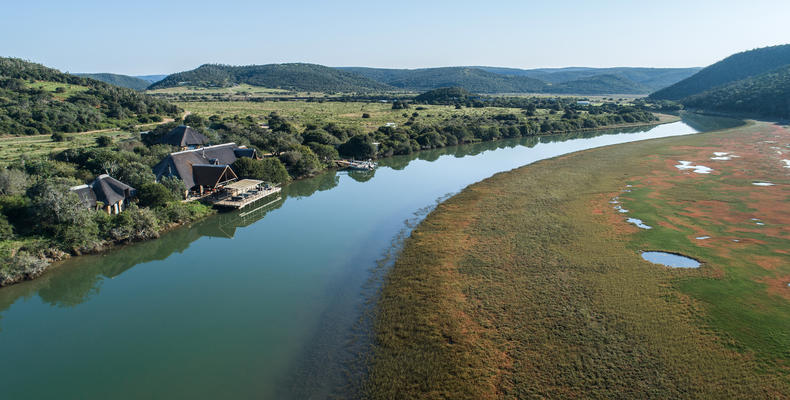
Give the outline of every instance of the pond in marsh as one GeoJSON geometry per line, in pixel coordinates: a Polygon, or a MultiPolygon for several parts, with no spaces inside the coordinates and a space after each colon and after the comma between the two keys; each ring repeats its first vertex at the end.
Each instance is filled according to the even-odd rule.
{"type": "Polygon", "coordinates": [[[682,255],[665,252],[655,251],[646,251],[641,254],[643,259],[655,264],[659,264],[674,268],[697,268],[701,265],[699,261],[682,255]]]}
{"type": "Polygon", "coordinates": [[[0,383],[3,399],[170,398],[322,398],[331,393],[348,395],[359,378],[356,354],[365,348],[366,311],[371,307],[369,300],[376,287],[375,277],[387,268],[386,256],[398,238],[425,214],[417,212],[435,204],[436,199],[496,173],[555,156],[589,148],[644,139],[688,134],[721,126],[705,124],[724,121],[697,117],[655,127],[514,139],[460,146],[383,159],[375,172],[330,172],[286,186],[279,202],[243,217],[238,213],[221,214],[163,235],[160,239],[127,246],[104,254],[70,259],[37,280],[0,289],[0,383]]]}

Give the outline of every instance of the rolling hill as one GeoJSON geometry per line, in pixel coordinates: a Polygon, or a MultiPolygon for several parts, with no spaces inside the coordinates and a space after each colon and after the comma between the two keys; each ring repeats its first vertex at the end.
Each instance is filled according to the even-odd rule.
{"type": "Polygon", "coordinates": [[[701,70],[692,76],[663,89],[657,91],[650,95],[651,98],[661,100],[679,100],[731,83],[744,79],[766,73],[786,65],[790,64],[790,45],[779,45],[742,52],[730,56],[701,70]]]}
{"type": "Polygon", "coordinates": [[[194,70],[173,74],[151,85],[148,89],[156,89],[189,85],[201,87],[226,87],[244,83],[251,85],[272,88],[303,91],[340,92],[363,92],[392,89],[391,87],[359,75],[320,65],[300,63],[276,64],[241,66],[235,66],[208,64],[203,65],[194,70]]]}
{"type": "Polygon", "coordinates": [[[615,76],[623,80],[630,81],[638,85],[631,89],[646,90],[646,93],[666,87],[686,78],[697,72],[702,68],[648,68],[626,67],[600,68],[576,67],[558,68],[524,69],[492,67],[481,66],[476,68],[504,75],[525,76],[545,81],[553,84],[557,84],[587,79],[599,76],[615,76]]]}
{"type": "Polygon", "coordinates": [[[461,87],[471,92],[484,93],[510,93],[543,92],[548,86],[545,82],[528,77],[510,76],[493,73],[474,68],[464,67],[451,67],[405,70],[384,70],[368,68],[352,68],[343,69],[400,89],[416,91],[424,91],[444,87],[461,87]]]}
{"type": "Polygon", "coordinates": [[[481,93],[521,93],[525,92],[540,93],[593,95],[610,94],[645,94],[674,83],[695,73],[700,68],[592,68],[578,67],[528,70],[511,68],[489,67],[454,67],[415,69],[394,69],[355,67],[341,67],[342,70],[359,74],[373,80],[403,89],[421,91],[450,86],[462,87],[468,90],[481,93]]]}
{"type": "Polygon", "coordinates": [[[148,81],[135,77],[125,75],[106,73],[78,73],[73,75],[94,79],[117,86],[128,88],[140,91],[144,90],[151,84],[148,81]]]}
{"type": "Polygon", "coordinates": [[[551,86],[547,91],[551,93],[591,95],[598,94],[640,94],[650,92],[649,88],[645,86],[618,75],[607,74],[595,75],[570,81],[559,83],[551,86]]]}
{"type": "Polygon", "coordinates": [[[445,87],[460,87],[475,93],[540,93],[590,95],[645,94],[676,82],[693,74],[699,68],[589,68],[579,67],[529,70],[492,67],[449,67],[414,69],[398,69],[355,67],[344,67],[332,68],[319,65],[298,63],[239,66],[207,64],[193,70],[173,74],[151,85],[148,89],[156,89],[181,86],[226,87],[244,83],[256,86],[304,91],[347,92],[384,91],[397,89],[420,92],[445,87]]]}
{"type": "Polygon", "coordinates": [[[127,125],[160,120],[163,115],[176,115],[181,111],[176,106],[130,89],[111,85],[97,80],[63,73],[57,70],[19,59],[0,57],[0,134],[25,135],[46,134],[64,132],[76,132],[97,129],[122,127],[127,125]]]}
{"type": "Polygon", "coordinates": [[[169,75],[163,74],[160,74],[156,75],[142,75],[135,76],[133,77],[141,79],[151,84],[160,81],[168,76],[169,75]]]}
{"type": "Polygon", "coordinates": [[[774,118],[790,119],[790,64],[769,72],[737,81],[684,98],[681,102],[687,107],[702,110],[774,118]]]}

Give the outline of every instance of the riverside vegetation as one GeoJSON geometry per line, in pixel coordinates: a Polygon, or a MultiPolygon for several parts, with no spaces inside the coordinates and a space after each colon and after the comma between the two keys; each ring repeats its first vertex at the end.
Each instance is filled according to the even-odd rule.
{"type": "MultiPolygon", "coordinates": [[[[183,183],[178,180],[155,181],[150,168],[176,148],[155,143],[157,138],[182,120],[161,124],[147,134],[98,135],[88,148],[69,142],[73,147],[38,156],[15,153],[19,158],[9,160],[7,167],[0,171],[0,225],[2,233],[0,281],[5,284],[33,278],[42,273],[52,261],[74,254],[98,251],[112,244],[154,238],[164,229],[200,218],[210,212],[209,208],[198,203],[180,203],[183,183]],[[116,217],[85,209],[69,188],[91,180],[101,173],[107,173],[138,190],[138,203],[116,217]]],[[[581,106],[571,99],[495,99],[491,106],[444,105],[374,104],[405,120],[401,126],[388,126],[384,123],[370,132],[363,125],[372,118],[357,112],[350,120],[329,109],[328,119],[345,119],[345,123],[325,122],[317,118],[311,123],[274,112],[220,117],[212,109],[209,116],[199,107],[183,121],[206,134],[213,143],[235,142],[275,156],[259,160],[241,160],[232,166],[239,176],[281,182],[312,175],[331,167],[334,160],[342,156],[361,159],[382,157],[465,143],[515,137],[556,133],[619,124],[655,123],[655,118],[650,112],[632,107],[613,104],[581,106]],[[435,117],[430,110],[442,111],[443,118],[435,117]]],[[[357,107],[358,103],[324,103],[331,106],[338,105],[357,107]]],[[[212,107],[223,108],[226,103],[218,102],[212,107]]],[[[248,107],[266,103],[245,103],[248,107]]]]}
{"type": "Polygon", "coordinates": [[[50,262],[73,254],[98,251],[112,244],[154,238],[165,228],[198,219],[211,211],[199,203],[180,203],[183,183],[178,180],[155,182],[150,168],[176,148],[157,143],[157,138],[183,121],[207,135],[213,143],[234,142],[256,148],[260,153],[273,155],[262,160],[241,160],[233,166],[239,176],[280,183],[314,174],[331,167],[338,157],[376,158],[465,143],[599,128],[604,126],[655,123],[656,117],[643,106],[611,103],[581,104],[572,98],[479,97],[458,89],[441,89],[413,98],[384,103],[374,101],[290,102],[271,102],[277,109],[261,112],[268,102],[244,102],[245,111],[222,112],[230,102],[186,103],[182,106],[194,112],[181,121],[179,107],[143,94],[14,59],[3,59],[1,72],[8,101],[5,105],[7,132],[25,135],[51,131],[51,143],[62,143],[64,147],[52,147],[49,155],[42,151],[20,152],[13,137],[6,168],[0,170],[0,257],[3,261],[0,278],[3,285],[42,274],[50,262]],[[116,217],[85,209],[69,188],[90,181],[105,172],[138,190],[138,202],[116,217]],[[123,126],[132,131],[134,125],[162,119],[163,114],[176,120],[171,123],[161,123],[147,134],[99,134],[86,143],[84,134],[62,135],[72,130],[123,126]],[[34,98],[38,99],[28,118],[18,113],[34,98]],[[95,119],[85,119],[81,107],[90,107],[98,113],[95,119]],[[317,105],[318,116],[292,107],[317,105]],[[348,113],[357,106],[366,111],[348,113]],[[28,90],[31,80],[38,88],[28,90]]]}
{"type": "Polygon", "coordinates": [[[785,167],[771,146],[788,144],[790,130],[766,123],[754,123],[740,128],[676,138],[659,139],[585,151],[501,173],[469,187],[441,204],[414,230],[384,284],[375,325],[376,343],[367,390],[368,398],[531,398],[535,397],[646,398],[787,398],[790,388],[788,369],[790,278],[786,249],[789,244],[784,227],[789,221],[782,205],[787,196],[785,167]],[[642,261],[639,250],[661,250],[684,253],[705,263],[700,269],[672,269],[642,261]],[[609,202],[616,197],[629,212],[654,228],[649,230],[635,228],[609,202]],[[707,175],[677,170],[677,160],[694,160],[715,169],[707,175]],[[722,150],[741,156],[727,161],[709,159],[722,150]],[[755,193],[753,181],[765,181],[779,184],[755,193]]]}

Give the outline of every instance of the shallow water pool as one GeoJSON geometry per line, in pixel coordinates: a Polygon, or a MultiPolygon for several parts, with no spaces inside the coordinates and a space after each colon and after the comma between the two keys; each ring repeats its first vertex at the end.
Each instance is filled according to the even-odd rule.
{"type": "Polygon", "coordinates": [[[697,268],[701,266],[700,262],[691,258],[676,254],[664,252],[652,251],[642,252],[642,258],[655,264],[659,264],[675,268],[697,268]]]}

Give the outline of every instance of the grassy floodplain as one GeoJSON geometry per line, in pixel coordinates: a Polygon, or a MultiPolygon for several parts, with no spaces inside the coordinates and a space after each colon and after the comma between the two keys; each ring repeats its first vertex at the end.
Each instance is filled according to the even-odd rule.
{"type": "Polygon", "coordinates": [[[502,173],[473,185],[442,204],[414,230],[385,282],[375,324],[376,346],[366,395],[374,398],[790,398],[790,286],[790,241],[788,204],[790,181],[784,159],[790,148],[790,128],[763,122],[752,122],[739,128],[690,136],[646,141],[580,152],[502,173]],[[700,269],[671,269],[642,260],[639,253],[643,250],[661,250],[685,254],[704,263],[700,269]],[[675,167],[681,159],[714,168],[709,175],[675,167]],[[653,229],[640,229],[626,222],[626,217],[640,218],[653,229]],[[736,154],[728,160],[713,160],[714,152],[736,154]],[[628,213],[619,213],[611,202],[615,198],[628,213]],[[771,182],[776,186],[753,186],[754,181],[771,182]]]}
{"type": "MultiPolygon", "coordinates": [[[[528,120],[521,109],[505,107],[464,107],[458,110],[454,106],[440,105],[415,105],[407,109],[392,109],[392,103],[374,102],[362,102],[312,101],[296,100],[294,101],[263,101],[259,102],[237,101],[218,101],[176,102],[178,106],[194,114],[207,118],[215,115],[221,118],[237,116],[241,118],[251,117],[262,118],[274,112],[279,114],[300,129],[304,129],[307,124],[322,126],[329,123],[334,123],[342,127],[356,129],[362,132],[371,132],[388,123],[403,126],[413,117],[417,123],[428,125],[454,119],[467,118],[471,119],[488,118],[499,115],[516,114],[524,121],[528,120]],[[363,113],[369,116],[363,118],[363,113]]],[[[561,113],[552,113],[547,109],[538,109],[533,117],[541,119],[561,120],[561,113]]]]}
{"type": "MultiPolygon", "coordinates": [[[[483,117],[510,113],[521,114],[521,110],[515,108],[493,107],[456,109],[452,106],[430,105],[421,105],[419,110],[415,107],[393,111],[391,103],[369,102],[339,102],[277,101],[254,102],[232,101],[230,102],[185,102],[177,104],[195,114],[207,117],[217,115],[221,117],[234,116],[245,117],[249,116],[260,117],[276,112],[302,129],[308,124],[316,124],[320,126],[329,123],[335,123],[341,126],[358,128],[365,132],[371,132],[388,123],[405,124],[416,111],[418,121],[427,124],[454,117],[483,117]],[[362,118],[362,114],[368,114],[369,118],[362,118]]],[[[561,116],[555,114],[556,118],[561,116]]]]}

